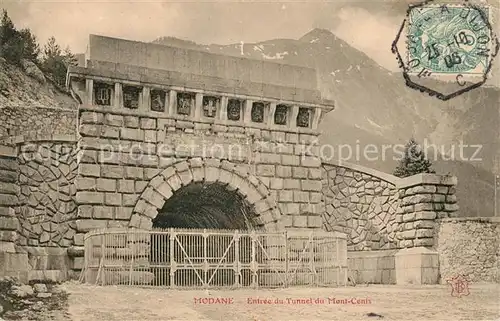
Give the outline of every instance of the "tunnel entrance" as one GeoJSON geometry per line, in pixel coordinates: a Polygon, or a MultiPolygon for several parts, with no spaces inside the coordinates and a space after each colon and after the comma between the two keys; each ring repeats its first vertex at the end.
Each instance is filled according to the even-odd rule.
{"type": "Polygon", "coordinates": [[[162,209],[158,211],[158,215],[153,219],[153,228],[164,228],[231,229],[248,230],[255,226],[254,220],[256,216],[254,209],[246,202],[244,198],[235,191],[230,191],[225,185],[218,183],[209,184],[201,182],[196,182],[183,187],[175,192],[171,198],[166,201],[162,209]]]}
{"type": "MultiPolygon", "coordinates": [[[[202,286],[201,280],[209,281],[211,274],[216,278],[210,283],[226,286],[235,282],[234,271],[230,269],[216,268],[221,264],[225,265],[238,261],[249,261],[251,257],[251,237],[242,238],[239,242],[237,252],[235,248],[234,237],[230,230],[236,230],[245,231],[253,229],[256,225],[253,220],[256,216],[254,209],[248,204],[244,198],[235,191],[229,190],[227,186],[219,183],[208,184],[204,182],[195,182],[183,187],[175,192],[166,202],[153,221],[153,228],[160,229],[193,229],[194,233],[176,233],[174,242],[170,238],[170,234],[151,234],[151,264],[158,266],[171,265],[174,261],[179,268],[172,271],[168,268],[156,268],[151,270],[155,275],[155,283],[169,286],[172,281],[179,286],[202,286]],[[215,230],[229,230],[229,234],[220,234],[215,230]],[[210,269],[206,270],[202,268],[206,264],[210,265],[210,269]],[[173,280],[170,276],[171,272],[174,274],[173,280]]],[[[250,273],[245,273],[240,282],[250,282],[250,273]]]]}

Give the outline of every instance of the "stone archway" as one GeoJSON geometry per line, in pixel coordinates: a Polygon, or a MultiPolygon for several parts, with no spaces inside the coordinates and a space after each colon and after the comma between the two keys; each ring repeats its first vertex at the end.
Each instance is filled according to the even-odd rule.
{"type": "Polygon", "coordinates": [[[162,209],[153,220],[153,228],[188,228],[227,229],[250,230],[257,224],[254,220],[256,216],[252,206],[246,201],[242,195],[234,191],[229,191],[224,184],[217,182],[213,183],[197,182],[193,182],[177,190],[171,198],[166,201],[162,209]]]}
{"type": "Polygon", "coordinates": [[[193,158],[189,160],[183,160],[166,168],[152,179],[139,198],[128,226],[132,228],[151,229],[153,225],[153,221],[169,199],[173,197],[175,192],[193,183],[201,182],[207,184],[217,183],[223,186],[226,190],[237,193],[244,199],[246,204],[252,206],[255,215],[254,224],[258,226],[263,226],[266,230],[275,231],[277,228],[276,224],[282,216],[275,200],[271,195],[267,187],[256,177],[249,173],[240,166],[225,160],[193,158]]]}

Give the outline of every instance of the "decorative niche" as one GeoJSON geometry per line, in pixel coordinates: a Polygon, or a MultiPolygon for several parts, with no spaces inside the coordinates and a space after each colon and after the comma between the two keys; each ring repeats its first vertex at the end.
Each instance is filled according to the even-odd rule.
{"type": "Polygon", "coordinates": [[[298,127],[310,127],[311,125],[312,111],[310,108],[306,108],[300,107],[299,108],[297,116],[296,123],[298,127]]]}
{"type": "Polygon", "coordinates": [[[177,114],[182,115],[191,115],[191,111],[194,109],[195,103],[195,94],[193,93],[184,92],[180,92],[178,93],[177,94],[177,114]]]}
{"type": "Polygon", "coordinates": [[[230,120],[234,121],[238,121],[242,119],[243,107],[243,100],[235,99],[228,99],[227,110],[227,118],[230,120]]]}
{"type": "Polygon", "coordinates": [[[165,111],[167,94],[165,91],[156,89],[152,89],[150,92],[150,107],[152,111],[163,112],[165,111]]]}
{"type": "Polygon", "coordinates": [[[263,123],[265,118],[266,104],[262,102],[253,102],[252,107],[251,114],[251,118],[252,122],[261,123],[263,123]]]}
{"type": "Polygon", "coordinates": [[[283,104],[278,104],[276,107],[274,117],[274,123],[278,125],[287,125],[290,111],[290,106],[283,104]]]}
{"type": "Polygon", "coordinates": [[[114,92],[114,87],[112,84],[101,82],[94,82],[93,88],[94,94],[94,103],[95,105],[104,106],[111,106],[113,102],[114,92]]]}
{"type": "Polygon", "coordinates": [[[142,88],[141,87],[131,86],[126,86],[124,85],[122,90],[123,92],[123,104],[125,108],[134,109],[138,109],[139,107],[139,103],[142,90],[142,88]]]}
{"type": "Polygon", "coordinates": [[[209,118],[215,118],[217,115],[218,111],[220,107],[220,98],[213,96],[203,96],[203,116],[209,118]]]}

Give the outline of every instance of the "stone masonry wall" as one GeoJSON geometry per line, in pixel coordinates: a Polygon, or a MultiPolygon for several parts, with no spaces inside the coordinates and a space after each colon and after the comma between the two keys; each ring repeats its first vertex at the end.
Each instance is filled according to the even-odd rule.
{"type": "Polygon", "coordinates": [[[76,142],[42,142],[38,143],[26,143],[20,146],[18,159],[19,163],[19,178],[20,192],[19,197],[20,205],[15,211],[21,222],[18,244],[25,246],[44,246],[67,247],[73,244],[75,232],[76,205],[75,200],[76,189],[74,183],[77,171],[76,142]]]}
{"type": "Polygon", "coordinates": [[[14,210],[18,204],[19,187],[17,184],[17,180],[19,168],[17,160],[17,154],[15,149],[7,146],[0,146],[0,252],[5,251],[14,252],[14,244],[18,237],[17,232],[19,225],[18,219],[16,218],[14,210]]]}
{"type": "Polygon", "coordinates": [[[324,228],[328,231],[339,231],[348,234],[348,249],[357,251],[366,250],[391,249],[397,247],[396,233],[398,225],[395,214],[399,204],[397,190],[392,180],[397,178],[358,166],[352,168],[344,167],[334,164],[326,164],[322,165],[323,175],[323,193],[326,209],[323,215],[324,228]],[[384,179],[384,175],[389,177],[384,179]]]}
{"type": "MultiPolygon", "coordinates": [[[[284,130],[270,130],[246,127],[242,122],[221,121],[211,124],[180,117],[174,118],[157,118],[146,112],[137,112],[92,108],[80,109],[79,130],[81,137],[79,142],[80,160],[76,182],[78,210],[77,231],[81,234],[96,228],[128,226],[133,211],[139,199],[152,179],[168,167],[181,162],[185,162],[172,170],[184,173],[193,162],[207,164],[222,171],[223,164],[230,164],[223,170],[238,174],[239,179],[234,186],[258,186],[262,184],[268,192],[265,204],[260,205],[257,212],[278,211],[281,215],[280,226],[298,228],[320,228],[322,224],[321,213],[325,210],[321,198],[321,172],[317,146],[308,147],[317,140],[317,134],[300,134],[284,130]],[[253,181],[252,177],[256,177],[258,181],[253,181]]],[[[183,181],[179,179],[169,183],[182,185],[183,181]]],[[[180,186],[171,186],[174,192],[180,186]]],[[[143,198],[151,203],[153,199],[143,198]]]]}
{"type": "Polygon", "coordinates": [[[400,206],[397,211],[396,220],[400,224],[397,235],[399,246],[403,248],[424,246],[425,247],[432,247],[436,244],[434,238],[437,232],[436,219],[454,217],[455,213],[458,209],[457,199],[455,195],[455,188],[457,181],[456,177],[446,176],[440,176],[432,174],[420,174],[405,178],[400,180],[398,184],[399,192],[399,197],[401,201],[400,206]]]}
{"type": "Polygon", "coordinates": [[[348,237],[348,249],[356,251],[419,247],[417,246],[431,247],[435,245],[434,237],[437,232],[436,219],[453,217],[458,208],[455,192],[456,178],[431,174],[421,174],[402,179],[357,165],[345,164],[323,163],[323,197],[326,207],[323,217],[323,228],[328,231],[334,230],[346,233],[348,237]]]}
{"type": "Polygon", "coordinates": [[[496,218],[475,218],[455,218],[441,219],[436,237],[436,247],[439,254],[439,263],[441,279],[441,283],[446,283],[447,280],[462,275],[471,282],[500,282],[500,219],[496,218]]]}
{"type": "Polygon", "coordinates": [[[56,135],[74,135],[76,131],[76,110],[63,109],[57,108],[16,108],[6,107],[0,109],[0,143],[12,145],[16,143],[18,136],[24,136],[25,141],[42,137],[47,138],[56,135]]]}

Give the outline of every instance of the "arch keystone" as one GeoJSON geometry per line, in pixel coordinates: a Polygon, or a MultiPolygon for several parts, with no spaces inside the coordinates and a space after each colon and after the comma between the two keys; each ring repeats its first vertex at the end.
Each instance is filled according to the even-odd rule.
{"type": "Polygon", "coordinates": [[[193,180],[196,182],[203,181],[205,177],[205,171],[204,167],[194,167],[196,168],[192,168],[192,170],[193,180]]]}
{"type": "Polygon", "coordinates": [[[218,180],[220,171],[219,168],[215,167],[205,167],[205,181],[208,182],[215,182],[218,180]]]}
{"type": "Polygon", "coordinates": [[[189,163],[191,168],[202,167],[204,163],[201,157],[190,158],[189,163]]]}

